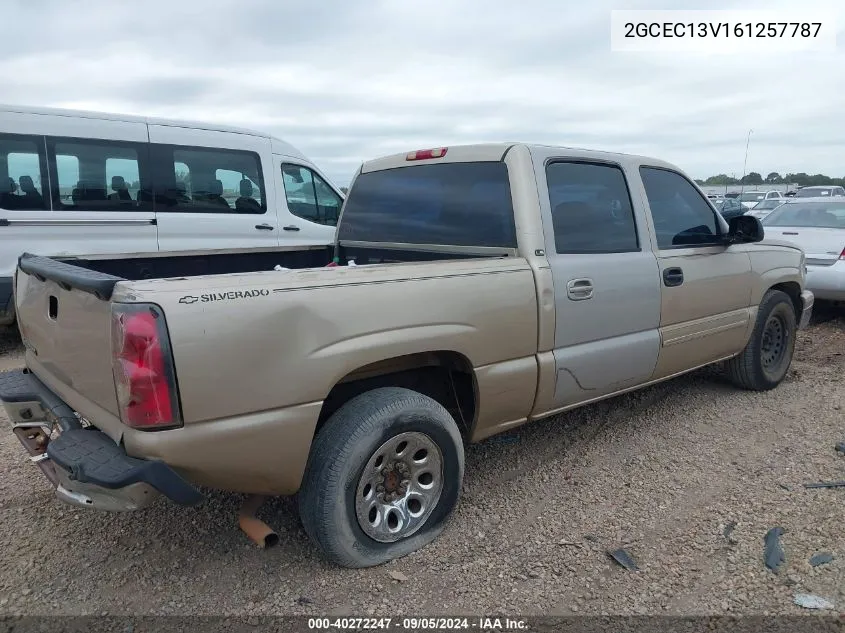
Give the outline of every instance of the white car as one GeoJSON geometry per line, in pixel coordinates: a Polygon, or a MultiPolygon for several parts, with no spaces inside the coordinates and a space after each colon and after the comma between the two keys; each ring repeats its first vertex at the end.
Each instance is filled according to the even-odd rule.
{"type": "Polygon", "coordinates": [[[807,272],[806,287],[813,292],[817,299],[845,301],[845,197],[818,197],[814,198],[796,198],[785,203],[769,214],[763,221],[766,237],[791,242],[801,247],[805,251],[807,272]]]}
{"type": "Polygon", "coordinates": [[[819,197],[845,197],[845,189],[841,186],[808,186],[800,188],[794,196],[800,198],[819,197]]]}
{"type": "Polygon", "coordinates": [[[774,210],[786,202],[787,198],[781,199],[774,198],[767,200],[762,200],[755,205],[746,213],[761,220],[769,215],[774,210]]]}
{"type": "Polygon", "coordinates": [[[737,196],[737,197],[742,204],[747,208],[750,209],[760,202],[766,200],[780,200],[782,201],[786,199],[780,191],[744,191],[737,196]]]}

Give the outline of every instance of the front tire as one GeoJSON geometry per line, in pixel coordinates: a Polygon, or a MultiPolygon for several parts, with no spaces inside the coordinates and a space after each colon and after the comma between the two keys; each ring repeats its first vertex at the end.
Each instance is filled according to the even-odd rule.
{"type": "Polygon", "coordinates": [[[782,291],[770,290],[764,296],[759,307],[754,329],[750,339],[744,350],[737,356],[729,360],[726,365],[728,377],[736,385],[745,389],[759,391],[771,390],[780,384],[786,375],[793,357],[797,328],[795,309],[790,297],[782,291]]]}
{"type": "Polygon", "coordinates": [[[427,545],[443,531],[458,501],[464,470],[463,443],[455,421],[445,408],[433,399],[409,389],[388,387],[375,389],[351,399],[333,414],[315,438],[298,497],[300,516],[305,531],[327,559],[343,567],[356,568],[378,565],[406,555],[427,545]]]}

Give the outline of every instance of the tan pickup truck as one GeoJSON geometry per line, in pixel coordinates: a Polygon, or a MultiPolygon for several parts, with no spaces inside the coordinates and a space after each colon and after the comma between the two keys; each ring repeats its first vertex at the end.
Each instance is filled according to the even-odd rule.
{"type": "Polygon", "coordinates": [[[26,351],[26,368],[0,377],[0,396],[21,440],[65,501],[89,507],[123,511],[143,507],[161,494],[182,505],[200,502],[202,486],[263,495],[297,495],[304,528],[330,560],[349,568],[379,564],[425,546],[442,531],[459,498],[464,468],[464,445],[521,425],[721,361],[738,387],[771,390],[783,380],[792,359],[796,333],[810,318],[814,295],[804,289],[804,254],[793,245],[765,241],[760,221],[747,215],[725,222],[691,180],[673,165],[644,157],[556,147],[488,143],[417,151],[366,162],[355,176],[343,208],[335,246],[251,256],[224,253],[186,257],[56,260],[24,254],[16,272],[16,307],[26,351]]]}

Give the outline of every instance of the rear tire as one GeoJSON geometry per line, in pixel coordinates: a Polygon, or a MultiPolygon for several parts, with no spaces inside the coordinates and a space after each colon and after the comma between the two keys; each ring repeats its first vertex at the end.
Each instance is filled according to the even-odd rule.
{"type": "Polygon", "coordinates": [[[734,384],[745,389],[759,391],[771,390],[779,385],[786,375],[793,357],[797,328],[795,309],[790,297],[782,291],[770,290],[764,296],[759,307],[754,329],[750,339],[744,350],[726,363],[727,375],[734,384]]]}
{"type": "Polygon", "coordinates": [[[458,501],[464,470],[463,442],[455,421],[445,408],[436,401],[417,392],[402,388],[389,387],[375,389],[352,398],[333,414],[315,438],[298,497],[300,516],[305,531],[328,560],[343,567],[356,568],[378,565],[406,555],[427,545],[443,531],[458,501]]]}

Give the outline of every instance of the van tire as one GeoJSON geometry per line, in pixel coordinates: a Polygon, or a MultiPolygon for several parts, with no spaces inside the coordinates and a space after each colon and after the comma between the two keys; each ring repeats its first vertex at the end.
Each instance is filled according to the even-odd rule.
{"type": "Polygon", "coordinates": [[[329,561],[347,568],[371,567],[404,556],[429,544],[443,531],[458,502],[464,471],[464,448],[458,426],[447,410],[432,398],[406,388],[387,387],[370,390],[349,400],[334,413],[316,435],[298,495],[300,517],[305,531],[329,561]],[[395,534],[387,534],[389,519],[400,526],[395,534]],[[395,513],[390,502],[404,503],[403,510],[395,513]],[[379,494],[368,483],[378,481],[379,494]],[[430,491],[423,490],[423,477],[430,491]],[[404,472],[396,481],[395,472],[404,472]],[[374,517],[368,525],[364,517],[374,517]],[[409,439],[402,448],[403,438],[409,439]],[[400,536],[404,529],[408,536],[400,536]]]}
{"type": "Polygon", "coordinates": [[[737,356],[727,361],[726,366],[728,378],[736,385],[745,389],[757,391],[766,391],[777,387],[786,376],[793,357],[797,330],[797,323],[794,305],[787,294],[778,290],[769,290],[764,296],[759,306],[754,328],[749,341],[743,351],[737,356]]]}

